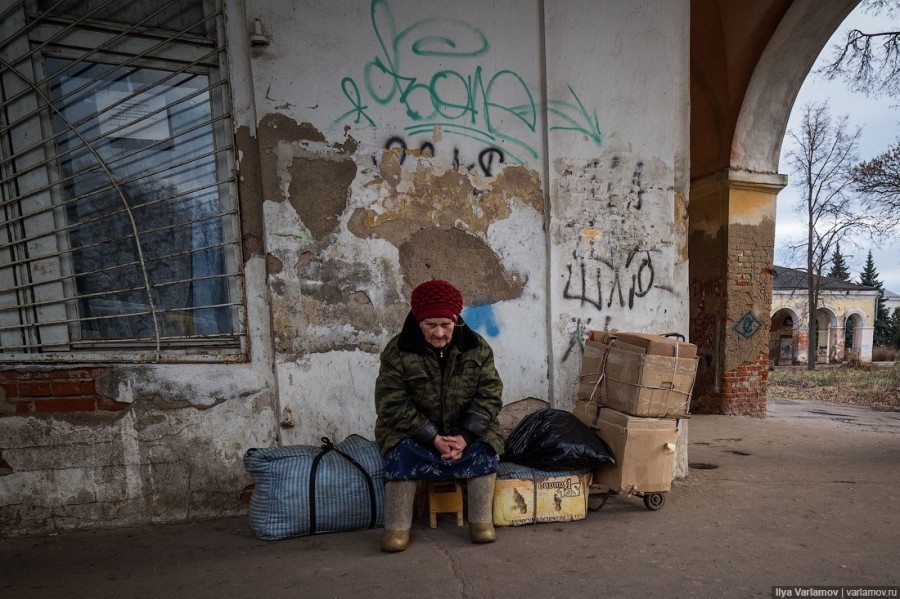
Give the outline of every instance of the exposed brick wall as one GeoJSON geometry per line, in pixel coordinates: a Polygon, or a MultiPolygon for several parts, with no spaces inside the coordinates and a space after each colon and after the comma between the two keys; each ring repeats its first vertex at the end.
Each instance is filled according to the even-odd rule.
{"type": "Polygon", "coordinates": [[[708,394],[698,398],[692,408],[692,412],[733,415],[746,415],[764,418],[766,414],[766,391],[768,372],[768,352],[761,352],[755,362],[746,362],[724,374],[721,393],[715,394],[708,394]]]}
{"type": "Polygon", "coordinates": [[[3,413],[22,414],[73,412],[116,411],[127,409],[130,405],[114,401],[97,393],[96,379],[109,371],[105,368],[79,368],[75,369],[34,370],[0,370],[0,386],[5,396],[5,404],[3,413]]]}

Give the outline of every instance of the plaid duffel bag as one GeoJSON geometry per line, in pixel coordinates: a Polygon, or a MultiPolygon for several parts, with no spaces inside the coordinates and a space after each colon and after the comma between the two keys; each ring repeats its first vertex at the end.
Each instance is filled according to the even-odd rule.
{"type": "Polygon", "coordinates": [[[249,508],[250,528],[256,537],[263,540],[276,540],[314,534],[381,527],[384,519],[384,474],[382,458],[375,443],[358,435],[349,435],[342,443],[334,444],[325,436],[321,447],[306,445],[249,449],[244,456],[244,465],[254,482],[249,508]]]}

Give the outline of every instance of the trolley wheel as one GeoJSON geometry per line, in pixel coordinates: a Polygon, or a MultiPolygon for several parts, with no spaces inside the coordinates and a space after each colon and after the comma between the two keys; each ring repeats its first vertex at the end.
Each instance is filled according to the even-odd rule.
{"type": "Polygon", "coordinates": [[[650,493],[643,496],[643,501],[645,506],[648,510],[655,511],[659,510],[664,506],[666,499],[665,493],[650,493]]]}

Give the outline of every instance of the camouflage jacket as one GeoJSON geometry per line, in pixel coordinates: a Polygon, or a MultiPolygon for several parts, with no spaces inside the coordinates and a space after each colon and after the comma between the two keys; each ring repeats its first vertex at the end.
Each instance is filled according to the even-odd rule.
{"type": "Polygon", "coordinates": [[[500,454],[504,449],[497,416],[502,406],[502,382],[495,368],[493,351],[481,336],[467,327],[460,317],[450,343],[444,351],[449,352],[443,372],[437,355],[426,342],[417,323],[410,313],[405,322],[402,331],[388,343],[381,355],[381,365],[375,388],[376,419],[375,438],[383,454],[403,439],[409,437],[430,448],[435,435],[464,435],[469,439],[487,442],[500,454]]]}

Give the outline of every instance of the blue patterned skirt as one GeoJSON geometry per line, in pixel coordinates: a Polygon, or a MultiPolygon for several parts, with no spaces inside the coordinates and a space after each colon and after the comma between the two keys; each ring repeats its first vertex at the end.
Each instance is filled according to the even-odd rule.
{"type": "Polygon", "coordinates": [[[500,458],[489,444],[482,442],[477,442],[465,448],[460,459],[453,461],[443,461],[436,450],[425,447],[407,437],[388,451],[384,456],[384,466],[386,480],[467,479],[497,472],[500,458]]]}

